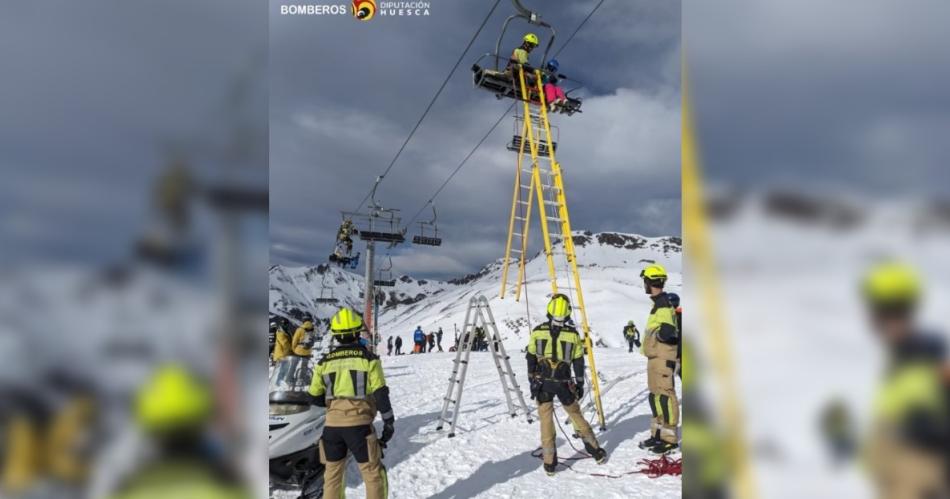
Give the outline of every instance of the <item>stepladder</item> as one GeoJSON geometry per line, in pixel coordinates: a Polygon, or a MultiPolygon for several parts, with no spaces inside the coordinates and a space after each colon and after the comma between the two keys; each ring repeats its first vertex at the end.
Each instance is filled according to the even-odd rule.
{"type": "Polygon", "coordinates": [[[498,375],[509,413],[512,418],[517,417],[519,410],[524,414],[528,423],[532,422],[531,412],[518,385],[502,340],[487,299],[483,296],[478,295],[471,298],[466,312],[462,332],[458,342],[452,372],[444,399],[437,430],[441,431],[447,423],[449,430],[448,437],[454,437],[461,408],[464,386],[470,362],[482,356],[482,352],[477,352],[475,357],[470,356],[473,350],[487,348],[486,354],[490,355],[498,375]]]}

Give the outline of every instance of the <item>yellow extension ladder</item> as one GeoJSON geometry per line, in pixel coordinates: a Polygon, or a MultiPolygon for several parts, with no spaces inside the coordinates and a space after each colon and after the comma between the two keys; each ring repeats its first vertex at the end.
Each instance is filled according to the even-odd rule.
{"type": "Polygon", "coordinates": [[[584,302],[570,222],[561,167],[555,156],[555,147],[544,99],[541,72],[534,70],[534,88],[529,87],[523,68],[517,69],[523,106],[520,116],[516,118],[521,124],[520,140],[515,141],[518,156],[511,213],[502,272],[501,299],[505,298],[510,286],[515,299],[519,302],[524,285],[531,215],[535,204],[540,222],[552,293],[562,293],[569,297],[575,312],[574,317],[579,317],[584,338],[591,378],[592,394],[601,430],[606,428],[589,324],[584,302]],[[517,278],[509,285],[509,268],[512,263],[517,263],[517,278]],[[559,286],[558,275],[567,284],[559,286]],[[535,91],[538,101],[534,102],[531,96],[535,91]]]}

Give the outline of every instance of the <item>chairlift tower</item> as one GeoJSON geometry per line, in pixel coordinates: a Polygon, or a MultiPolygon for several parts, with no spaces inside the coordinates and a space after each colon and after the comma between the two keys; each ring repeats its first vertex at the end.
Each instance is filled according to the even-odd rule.
{"type": "Polygon", "coordinates": [[[391,248],[405,241],[405,231],[400,226],[399,209],[385,208],[375,199],[377,189],[383,177],[378,176],[371,192],[371,199],[368,212],[343,212],[344,217],[353,220],[358,235],[366,244],[364,298],[364,311],[363,318],[366,330],[371,334],[371,344],[374,352],[379,341],[378,335],[374,328],[375,320],[374,313],[375,291],[374,268],[375,246],[377,242],[385,244],[391,248]]]}

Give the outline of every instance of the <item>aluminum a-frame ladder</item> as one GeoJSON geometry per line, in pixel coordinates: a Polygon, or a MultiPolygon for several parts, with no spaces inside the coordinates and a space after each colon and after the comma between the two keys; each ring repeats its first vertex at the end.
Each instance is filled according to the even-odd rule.
{"type": "MultiPolygon", "coordinates": [[[[561,293],[568,296],[583,333],[592,383],[591,391],[601,430],[606,428],[600,393],[599,379],[594,358],[593,343],[583,295],[572,234],[561,166],[556,159],[554,145],[542,83],[542,72],[534,69],[532,86],[536,86],[536,95],[541,101],[527,99],[522,102],[521,116],[517,117],[521,124],[521,139],[517,150],[518,156],[510,220],[502,271],[501,298],[505,297],[509,286],[513,287],[516,302],[520,299],[525,282],[530,222],[533,208],[536,208],[540,223],[552,294],[561,293]],[[509,285],[509,267],[514,262],[518,267],[516,279],[509,285]]],[[[516,72],[523,96],[532,96],[525,72],[522,66],[516,72]]]]}
{"type": "Polygon", "coordinates": [[[488,341],[488,348],[498,373],[505,396],[509,413],[513,419],[519,409],[525,414],[528,423],[532,422],[530,411],[521,390],[516,381],[505,349],[487,299],[481,294],[470,299],[463,326],[463,332],[457,350],[452,373],[444,400],[437,430],[441,431],[445,423],[449,424],[449,437],[454,437],[459,413],[461,409],[461,400],[472,348],[476,338],[476,328],[482,328],[488,341]]]}

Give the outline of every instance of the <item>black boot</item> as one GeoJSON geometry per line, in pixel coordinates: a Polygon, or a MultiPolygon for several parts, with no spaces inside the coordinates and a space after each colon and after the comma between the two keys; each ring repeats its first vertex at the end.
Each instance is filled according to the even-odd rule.
{"type": "Polygon", "coordinates": [[[598,464],[602,464],[606,461],[607,457],[606,451],[602,448],[597,448],[589,447],[585,444],[586,451],[587,450],[598,464]]]}
{"type": "Polygon", "coordinates": [[[555,450],[551,464],[545,463],[547,462],[543,463],[543,468],[548,476],[552,476],[555,474],[558,463],[558,458],[555,450]]]}
{"type": "Polygon", "coordinates": [[[661,441],[660,443],[650,448],[650,451],[655,454],[662,455],[668,454],[678,449],[679,447],[678,443],[673,443],[665,442],[661,441]]]}
{"type": "Polygon", "coordinates": [[[638,444],[639,448],[644,449],[650,449],[658,444],[663,443],[660,439],[653,435],[652,435],[647,439],[642,441],[638,444]]]}

